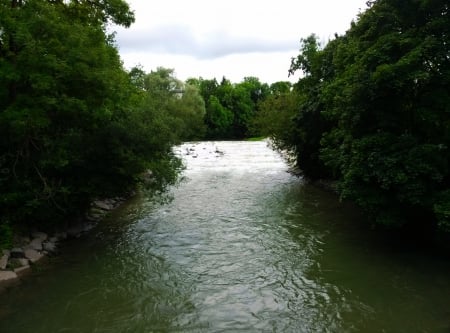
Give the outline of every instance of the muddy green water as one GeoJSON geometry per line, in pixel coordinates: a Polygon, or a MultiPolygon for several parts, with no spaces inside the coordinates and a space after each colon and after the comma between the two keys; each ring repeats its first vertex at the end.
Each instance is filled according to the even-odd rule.
{"type": "Polygon", "coordinates": [[[364,218],[351,207],[340,203],[335,197],[289,174],[283,160],[263,142],[204,142],[196,144],[186,144],[178,148],[187,166],[180,183],[170,189],[164,200],[137,198],[111,216],[81,240],[70,241],[63,246],[61,255],[42,265],[18,287],[9,289],[0,296],[0,333],[168,332],[450,332],[450,270],[448,261],[395,243],[365,228],[364,218]]]}

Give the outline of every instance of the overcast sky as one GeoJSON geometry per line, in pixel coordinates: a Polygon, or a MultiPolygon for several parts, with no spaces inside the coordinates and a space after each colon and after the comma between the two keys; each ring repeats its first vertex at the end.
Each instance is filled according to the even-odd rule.
{"type": "Polygon", "coordinates": [[[129,29],[114,27],[121,57],[127,69],[140,64],[148,73],[160,66],[175,69],[176,76],[183,81],[190,77],[216,78],[220,80],[224,76],[237,84],[246,76],[256,76],[263,82],[270,83],[287,80],[294,81],[298,77],[288,78],[288,71],[291,59],[297,55],[301,39],[315,33],[323,42],[333,37],[335,33],[342,34],[349,28],[352,20],[356,18],[358,13],[366,8],[366,0],[220,0],[166,0],[162,1],[136,0],[127,0],[131,7],[135,11],[136,21],[129,29]]]}

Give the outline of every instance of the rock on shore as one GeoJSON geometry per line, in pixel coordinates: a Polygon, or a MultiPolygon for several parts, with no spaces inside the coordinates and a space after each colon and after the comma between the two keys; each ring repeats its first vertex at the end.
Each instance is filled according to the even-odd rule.
{"type": "Polygon", "coordinates": [[[48,255],[56,254],[58,243],[68,238],[78,238],[84,233],[92,229],[95,225],[95,223],[103,219],[108,212],[116,208],[124,202],[127,198],[111,198],[113,199],[98,200],[94,201],[86,215],[86,220],[78,224],[70,226],[66,231],[60,232],[50,236],[46,233],[40,231],[34,232],[28,237],[22,237],[19,245],[14,248],[0,252],[0,291],[30,272],[32,265],[40,261],[48,255]]]}

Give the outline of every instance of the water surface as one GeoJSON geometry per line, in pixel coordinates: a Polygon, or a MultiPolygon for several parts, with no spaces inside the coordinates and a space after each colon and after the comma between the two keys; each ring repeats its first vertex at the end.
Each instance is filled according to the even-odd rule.
{"type": "Polygon", "coordinates": [[[262,142],[214,142],[188,143],[176,148],[187,164],[182,181],[164,196],[155,198],[138,197],[108,218],[83,239],[69,242],[63,246],[61,255],[23,281],[19,288],[12,288],[0,296],[0,332],[9,333],[46,332],[344,332],[450,332],[450,269],[447,261],[388,241],[366,228],[364,218],[349,205],[340,203],[335,196],[308,184],[287,172],[288,168],[278,154],[262,142]]]}

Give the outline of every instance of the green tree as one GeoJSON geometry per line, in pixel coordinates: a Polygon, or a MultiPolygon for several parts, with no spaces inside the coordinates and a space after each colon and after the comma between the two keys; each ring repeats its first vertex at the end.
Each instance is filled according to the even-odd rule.
{"type": "MultiPolygon", "coordinates": [[[[315,178],[335,177],[339,182],[339,189],[343,197],[352,199],[374,218],[377,223],[390,226],[414,225],[423,228],[432,228],[437,224],[441,230],[450,230],[450,194],[449,186],[450,144],[449,99],[448,90],[450,78],[449,43],[450,18],[448,1],[439,0],[409,1],[380,0],[369,2],[369,9],[360,15],[344,36],[337,36],[322,49],[314,35],[302,40],[300,54],[292,60],[290,72],[302,71],[303,75],[294,86],[294,91],[298,96],[298,109],[293,118],[293,125],[282,121],[289,134],[277,135],[282,146],[290,148],[297,155],[297,163],[307,176],[315,178]]],[[[268,108],[278,109],[273,98],[261,104],[263,110],[261,122],[274,133],[280,133],[273,112],[267,112],[268,108]]]]}
{"type": "Polygon", "coordinates": [[[265,137],[270,137],[276,148],[280,150],[285,150],[295,152],[295,138],[296,128],[293,120],[296,116],[298,112],[299,98],[298,94],[285,89],[286,85],[283,84],[279,86],[275,85],[276,88],[272,94],[259,103],[259,110],[253,121],[252,126],[256,128],[254,131],[265,137]]]}
{"type": "MultiPolygon", "coordinates": [[[[134,187],[143,171],[150,167],[157,169],[157,165],[175,165],[175,160],[170,153],[171,139],[163,136],[153,137],[153,133],[159,131],[157,117],[139,111],[137,104],[141,99],[142,94],[124,70],[112,37],[106,34],[106,23],[110,21],[127,26],[133,21],[133,14],[124,1],[48,1],[38,0],[16,1],[1,1],[0,20],[0,130],[2,137],[0,144],[0,196],[1,226],[22,223],[52,224],[80,215],[93,197],[122,193],[134,187]]],[[[170,176],[168,171],[160,176],[170,176]]]]}
{"type": "Polygon", "coordinates": [[[207,133],[206,137],[210,139],[225,138],[231,137],[231,126],[233,123],[233,113],[222,105],[219,100],[216,96],[212,95],[209,99],[207,105],[206,111],[205,120],[207,127],[207,133]]]}
{"type": "Polygon", "coordinates": [[[169,136],[173,138],[171,141],[185,141],[203,138],[206,130],[204,122],[205,112],[205,104],[198,87],[189,84],[185,84],[176,78],[174,70],[160,67],[156,71],[152,71],[148,74],[142,73],[140,69],[134,68],[132,70],[133,80],[137,81],[139,86],[142,81],[146,97],[143,106],[151,112],[157,113],[164,119],[165,125],[172,132],[169,136]]]}
{"type": "Polygon", "coordinates": [[[329,114],[340,124],[328,135],[323,153],[324,160],[341,174],[341,188],[343,196],[353,199],[373,215],[377,222],[387,225],[402,225],[417,221],[422,224],[433,211],[437,214],[438,223],[446,229],[450,223],[446,201],[449,185],[449,132],[449,100],[448,89],[450,81],[449,42],[449,10],[447,1],[402,2],[390,0],[381,0],[374,3],[350,29],[340,45],[335,57],[341,67],[334,83],[329,88],[334,93],[329,114]]]}
{"type": "Polygon", "coordinates": [[[292,60],[289,72],[292,74],[297,70],[301,70],[303,75],[294,86],[294,90],[298,97],[298,111],[296,115],[293,119],[295,126],[292,135],[288,136],[292,141],[284,143],[295,153],[298,165],[305,175],[311,178],[327,178],[332,177],[330,170],[324,164],[320,157],[321,141],[325,133],[331,129],[332,125],[328,118],[324,116],[325,104],[322,96],[324,88],[333,77],[329,72],[333,66],[332,59],[329,55],[329,51],[333,44],[329,43],[327,49],[323,50],[319,45],[317,36],[313,35],[301,40],[300,54],[292,60]]]}
{"type": "Polygon", "coordinates": [[[292,87],[292,86],[291,82],[287,81],[277,81],[279,82],[272,83],[269,87],[270,96],[271,95],[276,95],[287,94],[291,91],[292,87]]]}
{"type": "Polygon", "coordinates": [[[177,111],[177,116],[182,120],[183,124],[182,132],[180,134],[180,138],[184,141],[199,140],[205,137],[206,131],[206,126],[204,122],[204,118],[206,114],[205,103],[197,87],[186,83],[181,97],[177,98],[174,107],[177,111]]]}

